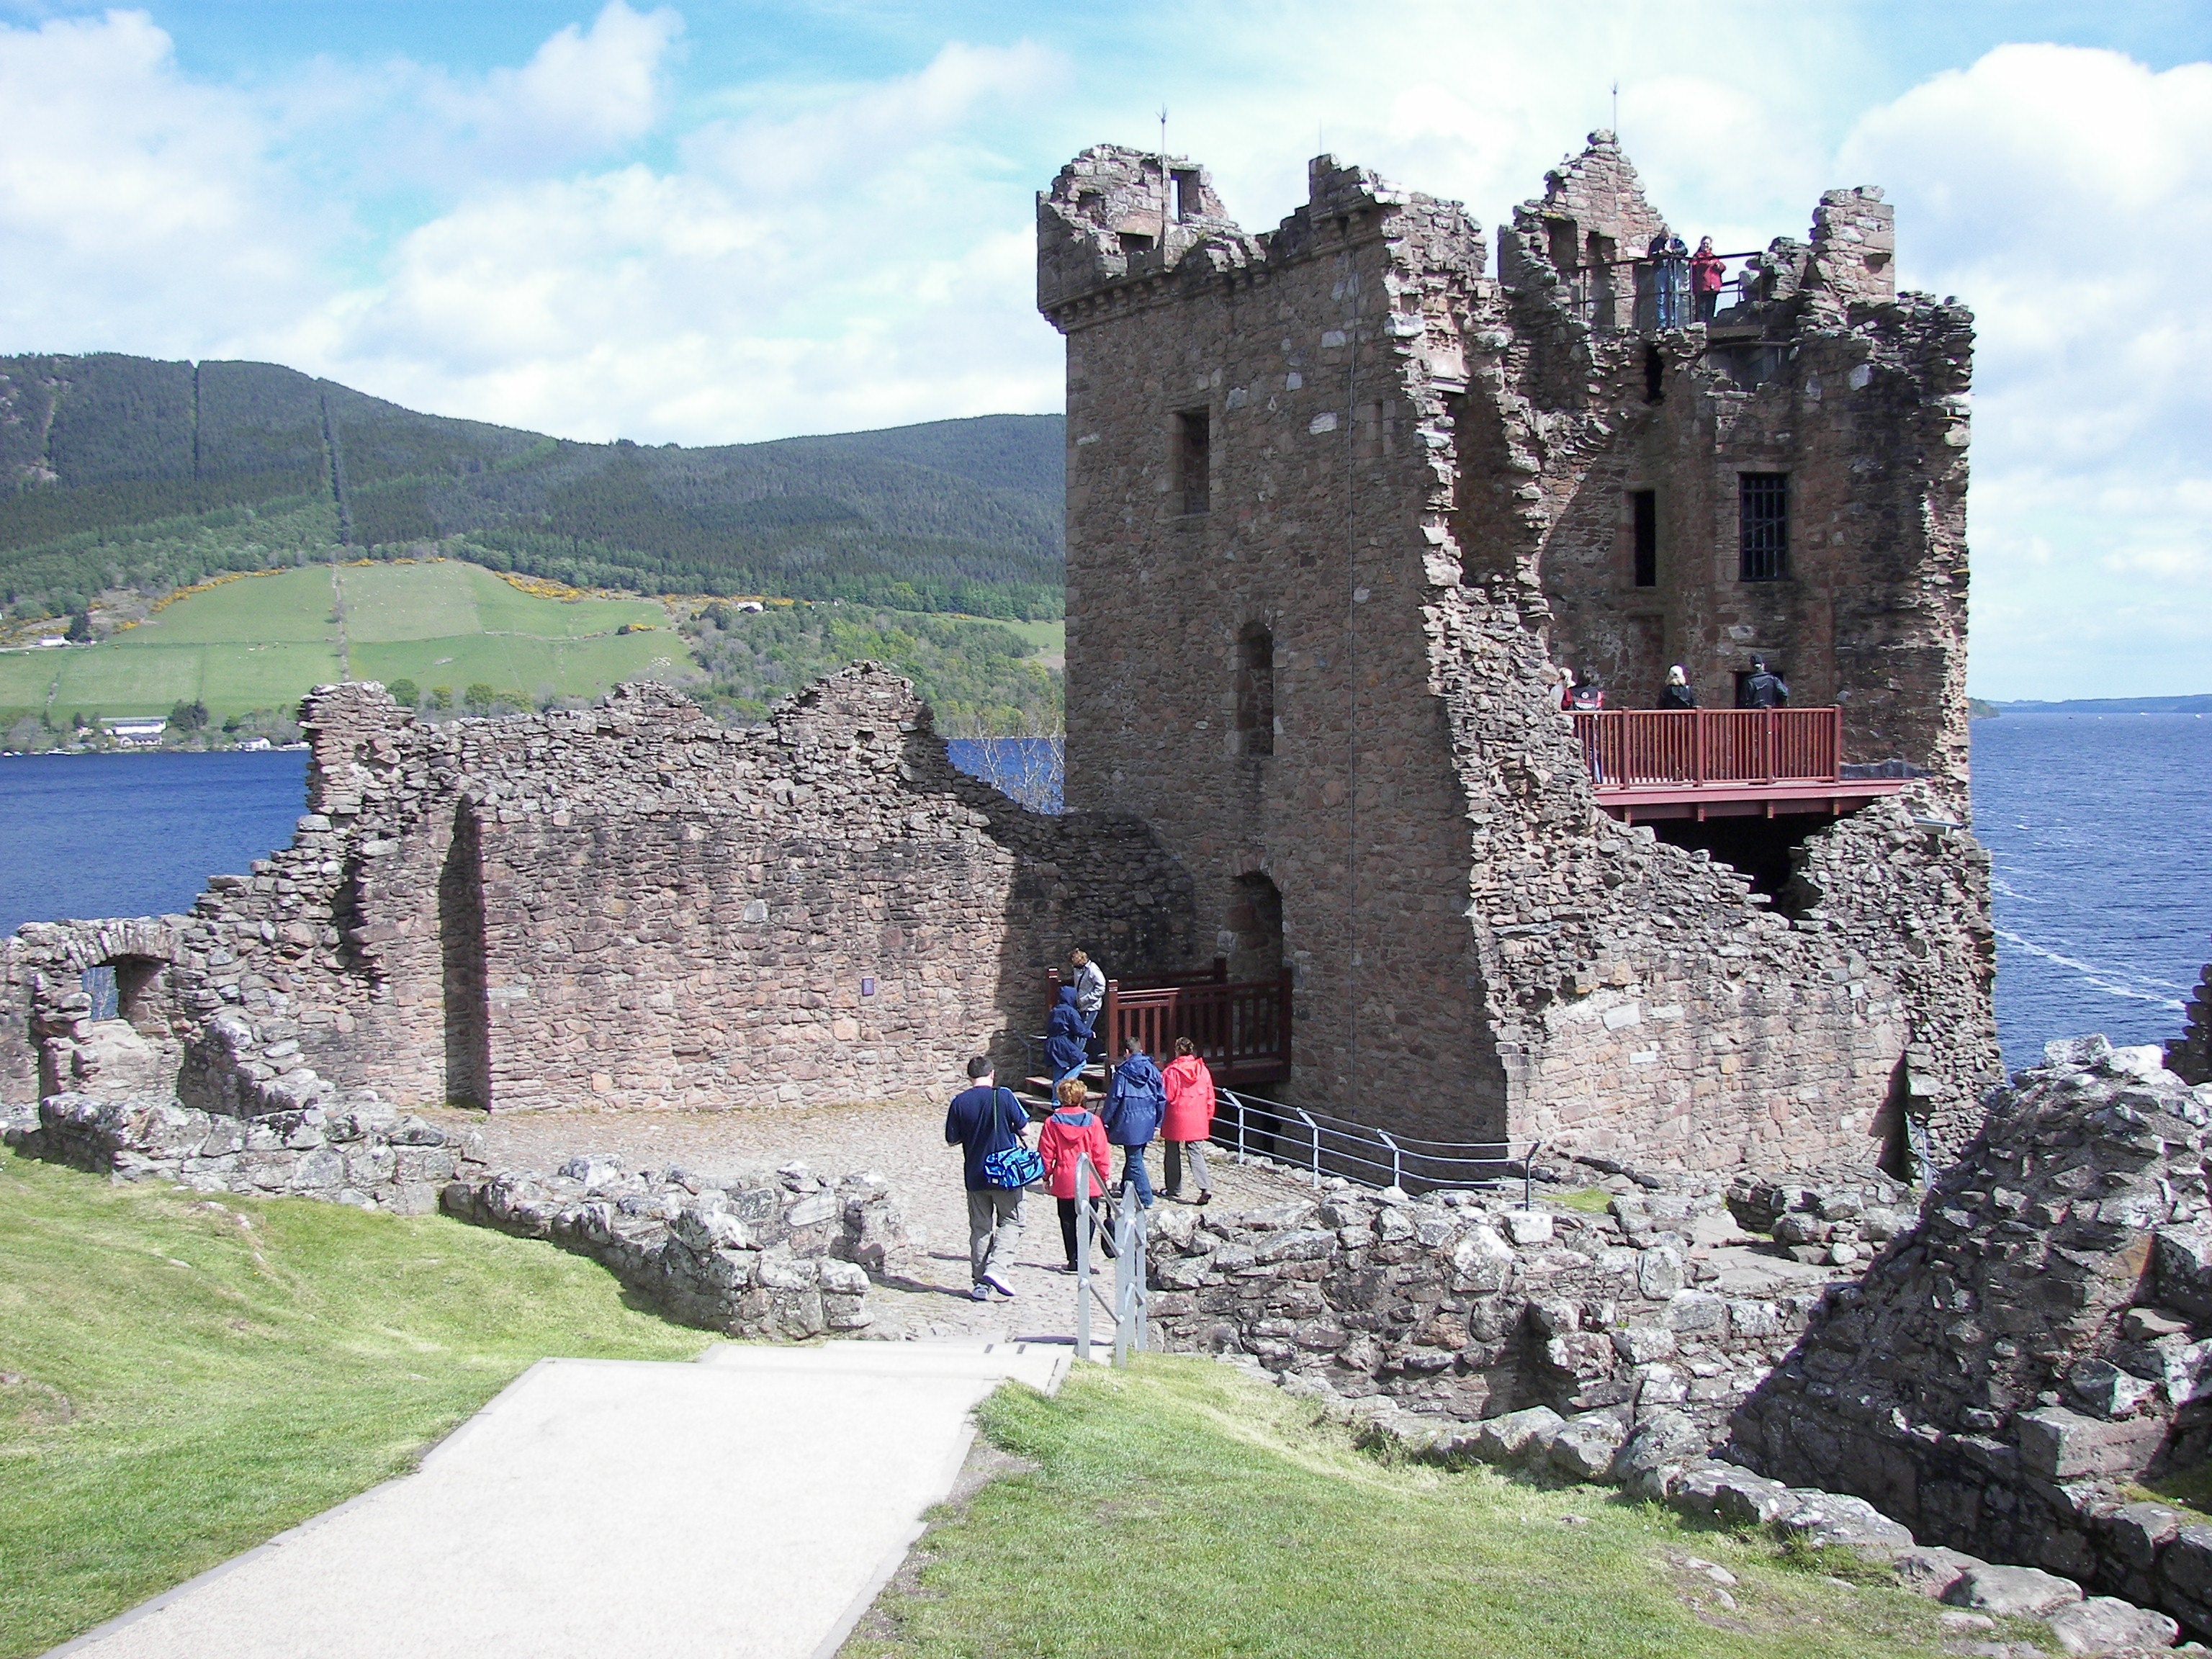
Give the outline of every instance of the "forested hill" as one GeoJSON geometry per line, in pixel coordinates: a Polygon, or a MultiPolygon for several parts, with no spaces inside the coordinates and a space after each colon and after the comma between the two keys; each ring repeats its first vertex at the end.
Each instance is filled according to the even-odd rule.
{"type": "Polygon", "coordinates": [[[428,416],[273,364],[168,362],[105,355],[0,358],[0,584],[16,616],[60,615],[116,586],[161,592],[212,574],[327,556],[399,556],[434,544],[451,556],[574,584],[663,593],[763,594],[1013,617],[1057,617],[1063,607],[1064,424],[1060,416],[991,416],[871,432],[704,448],[577,443],[480,422],[428,416]]]}

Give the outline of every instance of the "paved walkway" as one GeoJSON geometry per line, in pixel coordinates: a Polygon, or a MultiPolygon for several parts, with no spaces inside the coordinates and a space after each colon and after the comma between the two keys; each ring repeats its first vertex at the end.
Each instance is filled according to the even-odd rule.
{"type": "Polygon", "coordinates": [[[589,1659],[650,1653],[656,1659],[828,1659],[905,1556],[927,1508],[948,1493],[972,1439],[971,1408],[1006,1377],[1055,1389],[1069,1363],[1066,1347],[863,1342],[805,1349],[719,1346],[697,1364],[552,1359],[536,1364],[427,1458],[419,1473],[390,1481],[56,1651],[91,1659],[589,1659]]]}

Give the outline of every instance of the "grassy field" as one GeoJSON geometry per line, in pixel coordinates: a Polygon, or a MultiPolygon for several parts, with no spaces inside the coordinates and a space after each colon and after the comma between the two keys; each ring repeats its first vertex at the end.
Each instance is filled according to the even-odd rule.
{"type": "Polygon", "coordinates": [[[92,647],[0,654],[0,708],[121,715],[167,714],[176,702],[203,701],[217,720],[236,713],[289,706],[315,685],[341,679],[341,653],[351,678],[465,688],[477,682],[524,696],[594,696],[627,678],[684,677],[688,659],[665,606],[656,599],[557,599],[526,593],[482,567],[454,562],[309,567],[242,578],[177,600],[140,624],[92,647]],[[653,630],[617,635],[622,625],[653,630]]]}
{"type": "Polygon", "coordinates": [[[112,1187],[103,1179],[0,1153],[0,1659],[33,1655],[407,1468],[535,1359],[548,1356],[690,1358],[711,1339],[625,1307],[613,1279],[595,1265],[546,1247],[437,1218],[400,1220],[303,1200],[209,1204],[171,1190],[112,1187]]]}
{"type": "MultiPolygon", "coordinates": [[[[895,1583],[842,1651],[842,1659],[966,1659],[981,1655],[1267,1659],[1801,1659],[1808,1653],[1877,1659],[1943,1652],[1940,1609],[1852,1561],[1856,1583],[1832,1578],[1839,1563],[1796,1560],[1767,1540],[1686,1528],[1672,1514],[1595,1488],[1521,1484],[1486,1468],[1461,1473],[1382,1464],[1291,1400],[1203,1360],[1153,1359],[1125,1374],[1083,1370],[1050,1401],[1026,1390],[1003,1390],[985,1410],[988,1437],[1036,1469],[992,1485],[928,1534],[919,1583],[895,1583]],[[1725,1591],[1705,1569],[1715,1565],[1734,1578],[1725,1591]]],[[[1989,1634],[2049,1644],[2039,1625],[1989,1634]]]]}

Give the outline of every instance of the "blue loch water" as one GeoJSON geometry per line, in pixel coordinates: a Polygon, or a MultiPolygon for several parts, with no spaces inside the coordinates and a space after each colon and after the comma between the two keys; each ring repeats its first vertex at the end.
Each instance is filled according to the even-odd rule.
{"type": "MultiPolygon", "coordinates": [[[[2031,1064],[2046,1037],[2100,1030],[2118,1043],[2154,1042],[2179,1034],[2183,1002],[2212,947],[2212,719],[2199,715],[2008,714],[1974,725],[1975,829],[1992,854],[1999,960],[1996,1012],[2008,1065],[2031,1064]]],[[[158,914],[188,909],[210,874],[239,871],[288,842],[303,804],[305,754],[283,753],[0,757],[0,932],[32,920],[158,914]]],[[[954,744],[951,758],[963,769],[1057,805],[1057,779],[1038,781],[1054,757],[1033,740],[954,744]]]]}

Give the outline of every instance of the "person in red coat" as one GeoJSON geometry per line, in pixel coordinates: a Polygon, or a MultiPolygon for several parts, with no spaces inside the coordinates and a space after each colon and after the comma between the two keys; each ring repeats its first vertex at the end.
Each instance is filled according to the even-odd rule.
{"type": "Polygon", "coordinates": [[[1723,283],[1725,261],[1713,252],[1711,237],[1708,236],[1702,239],[1690,263],[1691,283],[1695,302],[1695,317],[1698,321],[1710,323],[1714,319],[1723,283]]]}
{"type": "Polygon", "coordinates": [[[1168,1198],[1181,1198],[1182,1158],[1186,1154],[1200,1191],[1196,1202],[1203,1206],[1212,1197],[1204,1146],[1210,1140],[1216,1105],[1216,1088],[1209,1069],[1189,1038],[1179,1038],[1175,1044],[1175,1057],[1163,1073],[1167,1101],[1162,1133],[1166,1147],[1164,1154],[1164,1183],[1168,1198]]]}
{"type": "MultiPolygon", "coordinates": [[[[1045,1166],[1050,1191],[1056,1200],[1068,1271],[1077,1268],[1078,1188],[1079,1156],[1088,1153],[1094,1176],[1083,1183],[1088,1189],[1083,1195],[1096,1218],[1104,1188],[1099,1178],[1110,1164],[1111,1153],[1103,1121],[1087,1108],[1087,1089],[1080,1079],[1068,1079],[1057,1087],[1058,1108],[1046,1121],[1040,1132],[1037,1152],[1045,1166]]],[[[1113,1255],[1112,1243],[1106,1243],[1105,1254],[1113,1255]]]]}

